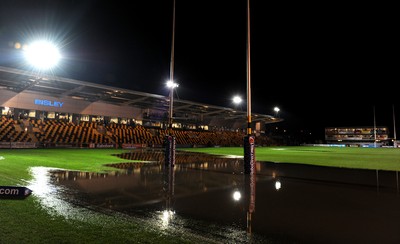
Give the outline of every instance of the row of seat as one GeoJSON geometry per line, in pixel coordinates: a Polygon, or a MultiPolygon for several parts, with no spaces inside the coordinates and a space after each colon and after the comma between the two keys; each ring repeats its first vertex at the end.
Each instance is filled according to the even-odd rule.
{"type": "MultiPolygon", "coordinates": [[[[175,129],[168,131],[158,128],[147,128],[141,125],[134,125],[118,124],[112,123],[107,125],[96,122],[80,122],[76,124],[72,122],[52,120],[28,119],[30,121],[18,121],[11,118],[2,117],[0,121],[0,141],[8,141],[17,140],[23,142],[33,141],[45,144],[71,144],[76,145],[99,144],[114,144],[120,146],[123,144],[144,144],[148,146],[158,146],[162,145],[167,134],[171,134],[175,136],[177,145],[208,146],[239,146],[243,144],[243,133],[231,131],[200,131],[175,129]]],[[[260,145],[268,143],[268,138],[261,136],[255,141],[260,145]]]]}

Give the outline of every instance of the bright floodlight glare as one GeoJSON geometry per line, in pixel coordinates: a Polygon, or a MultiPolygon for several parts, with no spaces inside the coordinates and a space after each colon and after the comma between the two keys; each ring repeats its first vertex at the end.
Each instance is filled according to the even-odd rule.
{"type": "Polygon", "coordinates": [[[167,82],[167,87],[172,88],[172,89],[178,87],[178,84],[170,80],[168,81],[167,82]]]}
{"type": "Polygon", "coordinates": [[[281,189],[281,183],[278,179],[275,183],[275,188],[277,191],[281,189]]]}
{"type": "Polygon", "coordinates": [[[237,189],[233,194],[233,196],[232,196],[235,201],[239,201],[241,198],[241,194],[237,189]]]}
{"type": "Polygon", "coordinates": [[[57,64],[61,57],[60,53],[55,45],[46,41],[38,41],[28,45],[28,46],[25,51],[25,57],[30,64],[39,69],[47,69],[51,68],[57,64]]]}
{"type": "Polygon", "coordinates": [[[278,107],[274,107],[274,111],[277,112],[281,111],[280,110],[278,107]]]}
{"type": "Polygon", "coordinates": [[[241,97],[237,96],[234,96],[233,98],[233,102],[236,104],[238,104],[242,102],[242,101],[241,97]]]}

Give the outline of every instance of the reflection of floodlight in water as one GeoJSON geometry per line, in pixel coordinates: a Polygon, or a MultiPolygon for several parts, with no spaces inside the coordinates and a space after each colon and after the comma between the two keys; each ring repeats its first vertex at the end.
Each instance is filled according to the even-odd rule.
{"type": "Polygon", "coordinates": [[[240,191],[236,190],[233,194],[233,198],[235,201],[239,201],[241,199],[241,195],[240,191]]]}
{"type": "Polygon", "coordinates": [[[275,183],[275,188],[277,191],[281,189],[281,183],[278,179],[275,183]]]}
{"type": "Polygon", "coordinates": [[[37,41],[25,47],[25,53],[24,54],[27,61],[33,66],[41,70],[49,69],[53,67],[58,63],[61,58],[61,54],[59,52],[58,48],[53,44],[49,42],[45,41],[37,41]]]}
{"type": "Polygon", "coordinates": [[[175,212],[170,210],[165,210],[163,211],[162,212],[161,220],[162,222],[162,226],[167,227],[175,214],[175,212]]]}

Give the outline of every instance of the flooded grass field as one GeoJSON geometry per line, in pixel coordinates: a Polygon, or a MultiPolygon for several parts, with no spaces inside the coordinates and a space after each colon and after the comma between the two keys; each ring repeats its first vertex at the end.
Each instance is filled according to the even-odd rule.
{"type": "Polygon", "coordinates": [[[294,164],[276,164],[268,162],[257,162],[255,174],[243,175],[243,159],[239,157],[223,157],[197,153],[177,152],[175,167],[165,167],[163,151],[151,150],[137,151],[117,155],[122,158],[140,160],[144,163],[123,163],[112,165],[117,170],[104,173],[93,173],[41,167],[30,169],[34,179],[29,187],[35,195],[42,199],[42,204],[49,205],[62,215],[80,214],[80,209],[88,209],[110,213],[118,213],[142,219],[161,228],[177,234],[184,232],[193,234],[218,243],[400,243],[399,223],[400,219],[400,204],[398,171],[363,170],[322,167],[294,164]]]}

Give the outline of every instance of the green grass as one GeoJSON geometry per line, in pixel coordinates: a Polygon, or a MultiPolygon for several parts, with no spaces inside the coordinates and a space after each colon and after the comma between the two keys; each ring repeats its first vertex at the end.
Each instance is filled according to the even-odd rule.
{"type": "MultiPolygon", "coordinates": [[[[38,200],[32,195],[23,200],[10,200],[0,199],[0,215],[2,226],[0,230],[0,243],[194,243],[200,243],[201,237],[192,236],[189,238],[185,235],[175,236],[166,231],[162,231],[144,222],[116,214],[110,215],[102,213],[89,212],[82,217],[70,218],[52,214],[47,209],[43,209],[38,200]]],[[[112,149],[102,149],[98,150],[88,149],[14,149],[10,150],[0,150],[0,186],[24,186],[32,178],[29,174],[29,166],[43,166],[85,171],[101,172],[110,169],[102,165],[109,163],[126,162],[130,160],[117,158],[111,155],[127,151],[112,149]]]]}
{"type": "MultiPolygon", "coordinates": [[[[339,167],[365,169],[372,169],[396,171],[400,171],[400,149],[392,148],[356,148],[322,147],[300,146],[290,146],[286,147],[255,147],[255,155],[256,161],[265,161],[277,163],[292,163],[307,164],[331,167],[339,167]]],[[[218,155],[232,155],[243,156],[244,151],[242,147],[222,148],[215,147],[217,148],[194,148],[180,149],[180,150],[196,152],[203,152],[218,155]]]]}
{"type": "MultiPolygon", "coordinates": [[[[10,200],[0,199],[0,214],[2,226],[0,230],[0,243],[206,243],[201,237],[182,234],[176,235],[171,232],[158,229],[150,224],[139,220],[117,214],[109,214],[93,212],[88,209],[86,215],[67,218],[63,216],[51,213],[42,207],[33,194],[24,200],[10,200]]],[[[99,172],[109,170],[104,165],[110,163],[126,162],[129,160],[117,158],[111,155],[128,151],[115,149],[14,149],[6,150],[0,149],[0,186],[25,186],[32,176],[28,173],[31,166],[42,166],[84,171],[99,172]]],[[[338,148],[316,147],[267,147],[255,149],[256,161],[268,161],[278,163],[297,163],[336,167],[389,170],[400,171],[400,150],[391,148],[338,148]]],[[[203,152],[220,155],[234,155],[243,156],[243,148],[201,148],[179,149],[197,152],[203,152]]]]}

